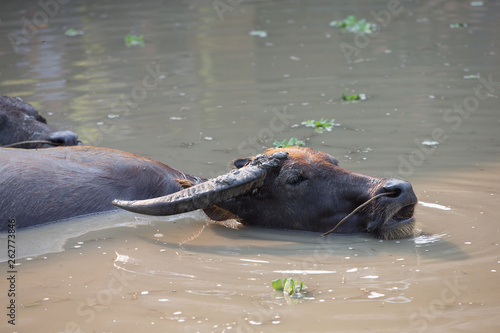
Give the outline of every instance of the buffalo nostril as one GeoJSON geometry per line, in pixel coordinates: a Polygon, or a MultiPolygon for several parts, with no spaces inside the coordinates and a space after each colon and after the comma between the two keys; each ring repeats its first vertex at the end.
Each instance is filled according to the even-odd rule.
{"type": "Polygon", "coordinates": [[[384,188],[384,192],[382,193],[391,193],[386,196],[389,197],[395,198],[400,196],[402,192],[402,190],[398,188],[393,189],[389,189],[385,187],[384,188]]]}
{"type": "Polygon", "coordinates": [[[59,145],[67,146],[78,145],[79,141],[78,139],[78,135],[71,131],[67,130],[63,131],[60,131],[52,132],[49,136],[48,140],[53,142],[59,145]]]}
{"type": "Polygon", "coordinates": [[[405,181],[395,179],[391,179],[387,181],[387,182],[383,187],[381,192],[384,193],[391,193],[388,197],[396,198],[406,194],[413,194],[413,190],[411,184],[405,181]]]}

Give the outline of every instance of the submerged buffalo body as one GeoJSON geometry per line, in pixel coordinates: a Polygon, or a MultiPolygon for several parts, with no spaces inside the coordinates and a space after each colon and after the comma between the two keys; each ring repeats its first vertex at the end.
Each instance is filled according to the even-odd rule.
{"type": "Polygon", "coordinates": [[[73,131],[57,131],[50,127],[34,107],[26,103],[21,99],[17,97],[0,96],[0,145],[11,145],[22,142],[31,141],[30,143],[25,143],[14,146],[17,148],[43,148],[52,147],[56,145],[70,146],[79,144],[78,136],[73,131]],[[47,141],[47,143],[42,143],[39,141],[47,141]]]}
{"type": "Polygon", "coordinates": [[[380,197],[352,216],[335,231],[339,233],[356,233],[367,232],[379,238],[399,238],[411,235],[414,227],[413,212],[417,200],[410,184],[401,180],[376,178],[356,173],[340,168],[336,159],[327,154],[307,148],[294,147],[268,150],[258,156],[234,161],[235,169],[224,175],[209,180],[185,174],[156,161],[136,155],[109,149],[93,147],[61,147],[37,151],[9,149],[0,149],[0,203],[1,227],[4,232],[8,219],[15,219],[18,227],[28,227],[87,214],[113,210],[115,206],[138,213],[153,215],[173,215],[202,208],[212,220],[238,219],[243,224],[276,228],[326,232],[358,206],[378,194],[391,192],[391,195],[380,197]]]}

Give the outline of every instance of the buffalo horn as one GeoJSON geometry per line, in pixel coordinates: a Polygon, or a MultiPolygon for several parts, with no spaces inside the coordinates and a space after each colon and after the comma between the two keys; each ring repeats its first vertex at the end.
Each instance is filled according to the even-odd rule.
{"type": "Polygon", "coordinates": [[[119,200],[115,200],[111,203],[115,206],[132,212],[149,215],[162,216],[178,214],[204,208],[249,192],[262,186],[269,170],[279,167],[281,160],[287,158],[288,154],[284,152],[279,152],[269,156],[259,155],[254,158],[248,165],[207,181],[165,196],[151,199],[130,201],[119,200]]]}

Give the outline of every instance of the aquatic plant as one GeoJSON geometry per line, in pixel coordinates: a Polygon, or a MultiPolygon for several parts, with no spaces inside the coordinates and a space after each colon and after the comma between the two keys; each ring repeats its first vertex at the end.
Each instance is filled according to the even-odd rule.
{"type": "Polygon", "coordinates": [[[76,30],[72,28],[71,28],[67,30],[66,29],[65,34],[66,36],[70,36],[70,37],[74,36],[83,35],[84,33],[84,31],[82,30],[76,30]]]}
{"type": "Polygon", "coordinates": [[[274,145],[275,148],[284,148],[289,147],[296,146],[300,147],[305,145],[305,142],[297,139],[298,138],[293,137],[290,139],[286,139],[283,141],[282,142],[278,141],[274,141],[273,145],[274,145]]]}
{"type": "Polygon", "coordinates": [[[352,102],[357,101],[366,100],[366,95],[364,94],[362,94],[346,95],[344,92],[341,97],[341,100],[347,102],[352,102]]]}
{"type": "Polygon", "coordinates": [[[145,42],[144,41],[144,36],[142,35],[139,36],[131,34],[127,34],[124,39],[127,47],[138,46],[144,47],[145,42]]]}
{"type": "Polygon", "coordinates": [[[313,120],[307,120],[301,123],[301,124],[307,126],[305,127],[310,127],[315,128],[315,131],[319,133],[323,132],[324,130],[331,131],[332,127],[334,126],[335,120],[333,119],[329,120],[321,118],[319,121],[313,120]]]}
{"type": "Polygon", "coordinates": [[[299,298],[303,298],[303,292],[307,287],[303,281],[299,283],[298,281],[291,278],[287,278],[283,279],[277,279],[272,281],[272,286],[274,290],[279,291],[283,291],[283,293],[287,295],[292,296],[299,298]]]}
{"type": "Polygon", "coordinates": [[[453,23],[448,26],[453,29],[464,28],[468,27],[467,23],[461,22],[457,22],[459,23],[453,23]]]}
{"type": "Polygon", "coordinates": [[[355,15],[351,15],[343,20],[339,21],[335,20],[329,23],[330,26],[340,28],[344,31],[360,34],[368,34],[372,33],[377,30],[377,25],[373,23],[368,22],[364,19],[358,20],[355,15]]]}

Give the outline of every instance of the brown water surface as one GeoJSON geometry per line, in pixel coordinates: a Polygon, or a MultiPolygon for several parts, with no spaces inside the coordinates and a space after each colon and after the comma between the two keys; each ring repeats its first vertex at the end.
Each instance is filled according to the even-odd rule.
{"type": "Polygon", "coordinates": [[[190,174],[209,177],[228,171],[230,159],[256,154],[277,141],[297,137],[309,147],[336,155],[344,168],[376,176],[391,176],[411,181],[420,201],[416,211],[418,235],[411,239],[382,241],[363,235],[321,237],[313,233],[246,228],[234,229],[209,224],[199,212],[168,218],[144,217],[125,212],[98,215],[17,232],[16,326],[7,323],[8,266],[5,234],[0,235],[2,332],[334,332],[494,332],[500,330],[500,230],[498,212],[500,191],[500,74],[498,22],[500,3],[491,0],[475,7],[468,1],[140,1],[48,1],[50,8],[34,1],[3,0],[0,5],[0,94],[21,97],[38,108],[54,127],[74,130],[86,144],[120,149],[152,157],[190,174]],[[329,23],[352,14],[378,23],[379,31],[362,37],[330,27],[329,23]],[[309,288],[301,300],[272,291],[271,280],[288,277],[304,281],[309,288]],[[307,119],[334,118],[337,125],[330,132],[318,133],[299,124],[307,119]],[[129,33],[144,36],[144,46],[126,47],[124,37],[129,33]],[[341,94],[365,93],[369,99],[356,103],[342,103],[341,94]],[[65,36],[69,28],[83,31],[83,35],[65,36]],[[466,22],[466,28],[450,28],[450,24],[466,22]],[[266,37],[252,36],[249,31],[267,32],[266,37]]]}

